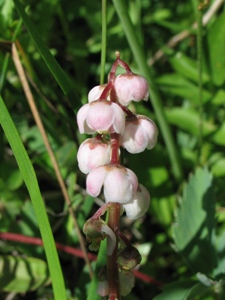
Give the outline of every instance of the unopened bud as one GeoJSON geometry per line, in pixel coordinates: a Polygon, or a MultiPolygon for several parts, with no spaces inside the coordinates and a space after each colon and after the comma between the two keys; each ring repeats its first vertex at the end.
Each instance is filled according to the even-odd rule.
{"type": "Polygon", "coordinates": [[[122,269],[126,270],[130,270],[136,267],[141,261],[141,256],[139,252],[135,247],[131,246],[125,248],[120,252],[118,253],[117,262],[122,269]]]}
{"type": "Polygon", "coordinates": [[[110,227],[102,220],[99,218],[97,219],[93,218],[89,218],[91,219],[87,220],[85,224],[84,223],[83,231],[86,236],[87,241],[92,244],[88,248],[92,251],[97,251],[99,248],[101,241],[105,239],[107,235],[108,236],[107,255],[112,255],[114,248],[115,250],[116,242],[116,237],[114,233],[110,227]]]}
{"type": "Polygon", "coordinates": [[[83,229],[83,231],[86,236],[87,241],[92,244],[88,248],[92,251],[97,251],[99,248],[101,241],[105,239],[106,238],[106,234],[103,232],[102,231],[102,226],[106,224],[105,223],[104,221],[100,219],[96,219],[90,218],[85,223],[83,229]]]}

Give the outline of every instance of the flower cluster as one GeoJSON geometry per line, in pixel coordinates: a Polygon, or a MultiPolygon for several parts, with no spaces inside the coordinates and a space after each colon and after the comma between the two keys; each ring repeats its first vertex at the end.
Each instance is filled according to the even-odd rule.
{"type": "Polygon", "coordinates": [[[117,299],[119,294],[125,296],[129,294],[134,284],[134,276],[132,270],[141,262],[141,257],[137,249],[133,247],[127,239],[119,229],[119,219],[124,210],[128,218],[134,220],[144,215],[148,209],[150,201],[150,195],[147,189],[139,183],[136,174],[131,170],[122,165],[120,158],[120,147],[133,154],[142,152],[146,149],[151,149],[156,145],[158,133],[157,127],[153,121],[144,115],[135,114],[128,108],[131,101],[137,102],[148,99],[149,93],[148,83],[145,78],[132,72],[127,64],[120,59],[119,53],[115,53],[117,57],[113,65],[108,78],[108,83],[94,87],[88,94],[88,103],[81,107],[77,115],[77,122],[80,133],[91,134],[95,135],[83,141],[78,150],[77,157],[80,170],[86,175],[86,190],[89,195],[96,198],[103,191],[105,203],[84,225],[83,230],[87,240],[90,244],[89,249],[97,251],[102,240],[107,239],[107,274],[103,273],[99,280],[98,293],[103,297],[109,294],[109,299],[117,299]],[[124,69],[126,73],[116,76],[116,72],[118,65],[124,69]],[[108,224],[100,217],[108,211],[108,224]]]}
{"type": "Polygon", "coordinates": [[[88,103],[81,107],[77,115],[77,121],[80,133],[91,134],[95,134],[95,136],[86,140],[80,145],[77,156],[79,167],[82,172],[87,175],[86,184],[87,193],[94,197],[98,196],[103,188],[104,195],[106,203],[113,202],[120,203],[129,218],[136,219],[143,215],[147,211],[150,201],[150,197],[149,193],[143,185],[139,184],[138,179],[134,172],[120,164],[120,147],[124,148],[131,153],[138,153],[142,152],[146,149],[151,149],[156,145],[158,132],[156,125],[152,120],[143,115],[134,114],[129,110],[128,105],[133,101],[138,102],[142,100],[147,100],[149,95],[149,89],[148,84],[145,78],[132,72],[126,63],[120,59],[119,53],[117,53],[117,58],[112,67],[107,84],[94,87],[88,94],[88,103]],[[126,70],[126,73],[116,76],[115,74],[118,66],[120,66],[126,70]]]}

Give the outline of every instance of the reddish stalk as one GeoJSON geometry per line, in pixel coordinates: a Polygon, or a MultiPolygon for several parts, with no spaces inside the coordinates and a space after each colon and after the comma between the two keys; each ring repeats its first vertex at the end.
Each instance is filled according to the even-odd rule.
{"type": "MultiPolygon", "coordinates": [[[[118,246],[116,243],[116,246],[112,254],[113,255],[108,255],[107,260],[107,277],[109,288],[109,300],[114,300],[119,299],[117,300],[121,300],[120,293],[119,272],[117,262],[117,250],[118,246]]],[[[119,227],[120,211],[120,204],[118,203],[111,203],[111,205],[108,210],[108,225],[113,231],[115,234],[119,227]]]]}
{"type": "MultiPolygon", "coordinates": [[[[39,246],[43,247],[43,243],[41,239],[39,238],[27,236],[20,234],[8,232],[0,232],[0,239],[15,242],[22,243],[26,244],[39,246]]],[[[84,259],[84,255],[82,251],[82,250],[65,245],[58,243],[56,243],[56,248],[66,253],[74,256],[79,257],[84,259]]],[[[153,278],[148,275],[143,273],[136,270],[132,270],[136,278],[138,278],[144,282],[148,283],[153,284],[159,287],[162,286],[162,282],[159,281],[153,278]]],[[[93,253],[88,253],[88,258],[92,261],[97,259],[97,256],[92,254],[93,253]]]]}

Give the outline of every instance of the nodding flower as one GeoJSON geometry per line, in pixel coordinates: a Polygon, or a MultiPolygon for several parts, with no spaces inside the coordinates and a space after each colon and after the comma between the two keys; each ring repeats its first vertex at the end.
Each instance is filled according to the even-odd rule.
{"type": "Polygon", "coordinates": [[[90,103],[84,104],[78,112],[77,117],[77,121],[80,133],[92,134],[96,132],[103,134],[111,133],[115,133],[122,134],[124,130],[125,122],[125,115],[121,107],[117,104],[104,99],[100,99],[94,101],[90,103]]]}
{"type": "Polygon", "coordinates": [[[117,101],[121,104],[125,106],[129,105],[131,101],[138,102],[142,100],[146,100],[147,101],[149,94],[149,88],[148,83],[144,77],[133,73],[129,74],[124,74],[118,75],[115,79],[114,86],[117,98],[117,101]]]}
{"type": "Polygon", "coordinates": [[[108,202],[115,202],[123,204],[126,203],[132,199],[133,193],[137,191],[138,185],[138,181],[137,177],[134,172],[128,169],[121,165],[108,164],[108,165],[101,166],[93,170],[88,174],[86,182],[86,189],[88,194],[96,198],[100,194],[102,187],[103,187],[106,204],[108,202]]]}

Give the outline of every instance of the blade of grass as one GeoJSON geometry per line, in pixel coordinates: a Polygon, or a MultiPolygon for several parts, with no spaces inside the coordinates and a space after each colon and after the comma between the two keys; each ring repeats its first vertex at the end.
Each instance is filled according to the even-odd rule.
{"type": "Polygon", "coordinates": [[[197,164],[199,164],[201,159],[201,150],[203,142],[203,109],[202,92],[203,88],[202,83],[202,51],[203,53],[202,46],[202,18],[203,14],[201,5],[201,1],[197,0],[195,4],[195,6],[197,10],[196,14],[197,22],[197,52],[198,72],[198,84],[199,98],[198,109],[200,122],[199,125],[198,143],[197,156],[197,164]]]}
{"type": "Polygon", "coordinates": [[[31,37],[34,43],[50,71],[55,78],[64,93],[70,100],[73,104],[74,108],[77,109],[79,108],[80,102],[76,101],[73,100],[78,99],[79,99],[78,94],[71,82],[50,51],[44,43],[38,33],[35,27],[26,13],[23,5],[17,0],[13,0],[16,8],[25,25],[27,30],[31,37]]]}
{"type": "Polygon", "coordinates": [[[132,52],[142,75],[147,79],[150,87],[150,97],[156,116],[161,131],[163,136],[171,163],[174,176],[177,180],[181,180],[183,176],[180,164],[179,157],[170,128],[165,115],[163,108],[161,99],[153,78],[147,65],[145,56],[143,48],[140,44],[138,39],[135,33],[135,29],[130,19],[127,9],[123,0],[113,0],[114,6],[118,15],[126,36],[132,52]]]}
{"type": "Polygon", "coordinates": [[[106,46],[107,40],[106,36],[107,32],[107,25],[106,14],[107,10],[106,9],[107,5],[107,1],[106,0],[102,0],[102,39],[101,56],[101,69],[100,80],[100,84],[103,84],[104,82],[105,71],[106,53],[106,46]]]}
{"type": "Polygon", "coordinates": [[[0,97],[0,123],[5,133],[7,139],[11,147],[29,193],[34,209],[37,219],[41,235],[43,241],[48,264],[51,276],[55,300],[67,300],[65,286],[63,276],[57,253],[53,236],[50,226],[48,218],[46,212],[45,207],[40,191],[36,176],[31,162],[23,145],[19,135],[8,111],[1,96],[0,97]]]}
{"type": "Polygon", "coordinates": [[[98,278],[99,271],[106,266],[106,240],[104,240],[103,242],[102,240],[100,247],[97,260],[93,278],[91,282],[91,284],[88,290],[87,300],[100,300],[101,298],[97,293],[97,289],[99,281],[98,278]]]}
{"type": "Polygon", "coordinates": [[[78,225],[77,220],[72,207],[70,198],[69,196],[64,182],[62,176],[59,166],[49,140],[43,124],[39,113],[37,108],[31,91],[28,82],[26,78],[25,73],[18,54],[15,43],[12,43],[12,57],[15,65],[22,85],[28,102],[34,118],[40,132],[46,148],[49,154],[56,176],[64,198],[65,202],[67,206],[75,227],[80,244],[82,251],[83,251],[86,263],[89,269],[90,277],[92,277],[92,271],[90,263],[88,258],[83,239],[80,229],[78,225]]]}

